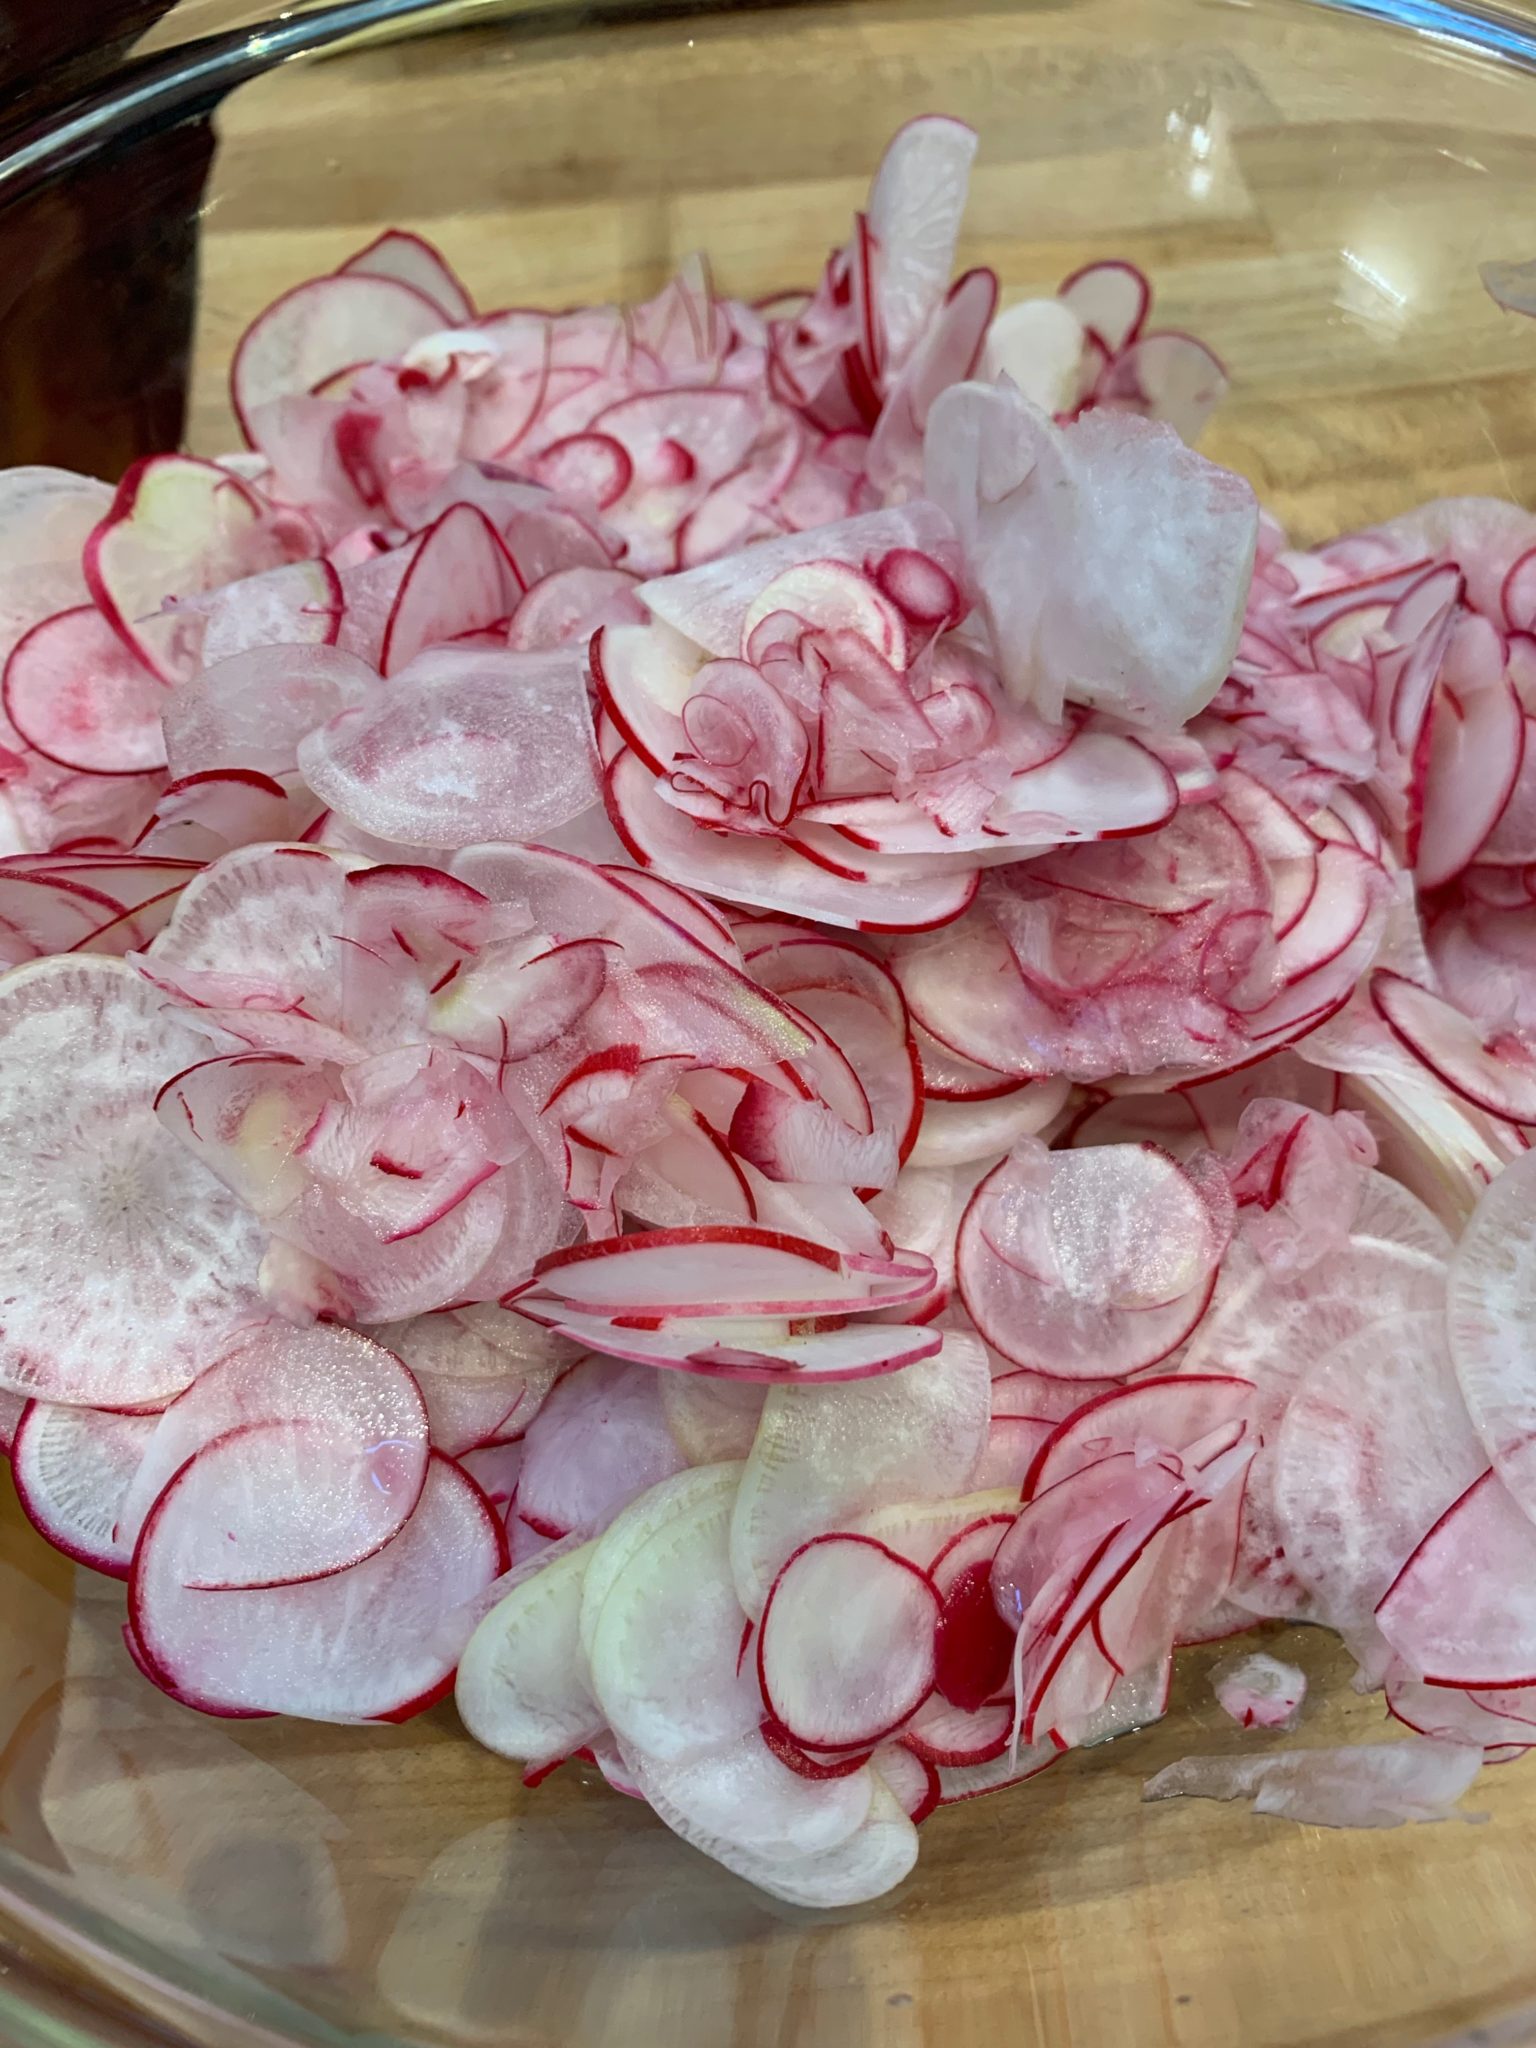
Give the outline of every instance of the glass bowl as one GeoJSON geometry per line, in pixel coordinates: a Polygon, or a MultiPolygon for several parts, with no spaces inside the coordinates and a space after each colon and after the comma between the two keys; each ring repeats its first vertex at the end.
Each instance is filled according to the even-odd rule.
{"type": "MultiPolygon", "coordinates": [[[[994,264],[1010,297],[1044,290],[1090,256],[1129,255],[1154,274],[1160,321],[1202,334],[1231,365],[1235,387],[1206,439],[1306,544],[1448,491],[1530,498],[1536,486],[1536,333],[1482,296],[1477,261],[1536,250],[1536,36],[1512,14],[1415,0],[979,0],[707,9],[373,0],[249,28],[250,8],[193,0],[161,21],[140,56],[21,136],[0,165],[0,224],[32,254],[0,291],[6,459],[71,459],[115,471],[176,413],[180,345],[195,304],[184,437],[203,454],[235,446],[224,371],[243,324],[286,285],[332,267],[389,222],[434,236],[488,305],[646,296],[688,250],[706,248],[724,288],[751,297],[815,276],[896,124],[932,107],[970,119],[983,137],[962,259],[994,264]],[[215,107],[216,149],[200,203],[201,117],[215,107]],[[94,404],[109,372],[120,402],[94,404]]],[[[26,2048],[75,2044],[506,2044],[506,2048],[834,2048],[943,2039],[950,2048],[1232,2048],[1536,2041],[1518,2009],[1536,1996],[1536,1765],[1487,1771],[1474,1796],[1488,1824],[1333,1834],[1207,1804],[1143,1807],[1140,1781],[1180,1753],[1260,1742],[1220,1722],[1205,1677],[1216,1650],[1187,1654],[1167,1724],[1067,1760],[1036,1783],[934,1816],[913,1878],[876,1906],[818,1917],[765,1899],[569,1766],[535,1791],[465,1739],[449,1705],[390,1729],[203,1720],[146,1689],[120,1645],[120,1592],[47,1551],[0,1487],[0,2037],[26,2048]]],[[[1272,1643],[1314,1675],[1305,1740],[1347,1739],[1377,1726],[1380,1703],[1353,1695],[1328,1640],[1291,1630],[1272,1643]]]]}

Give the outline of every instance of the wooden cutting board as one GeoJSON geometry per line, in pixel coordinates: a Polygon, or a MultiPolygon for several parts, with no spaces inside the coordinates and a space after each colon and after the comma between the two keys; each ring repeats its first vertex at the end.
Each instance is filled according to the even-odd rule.
{"type": "MultiPolygon", "coordinates": [[[[1228,357],[1236,386],[1208,441],[1306,541],[1450,490],[1536,495],[1536,330],[1497,314],[1477,288],[1477,260],[1536,251],[1536,89],[1311,9],[1120,0],[920,6],[890,1],[573,29],[558,9],[519,32],[493,25],[370,47],[278,75],[230,101],[204,223],[204,281],[190,441],[205,453],[235,444],[222,379],[240,328],[279,289],[334,265],[391,220],[436,236],[488,306],[647,294],[687,250],[707,248],[723,288],[751,295],[806,279],[845,228],[885,136],[903,117],[936,106],[974,119],[984,136],[963,258],[996,264],[1010,297],[1044,290],[1089,256],[1128,254],[1156,276],[1159,320],[1194,328],[1228,357]]],[[[1035,1784],[931,1820],[917,1873],[891,1901],[822,1918],[773,1904],[680,1845],[641,1809],[564,1771],[533,1794],[461,1736],[449,1709],[391,1731],[204,1722],[137,1689],[116,1640],[113,1593],[82,1596],[11,1511],[0,1548],[15,1636],[0,1734],[0,1834],[142,1931],[179,1943],[238,2021],[199,2021],[184,1997],[117,1970],[118,1993],[226,2047],[258,2021],[383,2040],[573,2048],[1383,2048],[1436,2041],[1536,2042],[1536,2026],[1458,2032],[1536,1997],[1536,1762],[1488,1771],[1467,1804],[1487,1822],[1345,1835],[1197,1803],[1143,1806],[1141,1780],[1182,1753],[1251,1751],[1275,1740],[1236,1732],[1213,1705],[1206,1672],[1222,1651],[1189,1654],[1165,1725],[1060,1764],[1035,1784]],[[242,1858],[274,1880],[242,1891],[229,1874],[242,1858]]],[[[1346,1661],[1318,1634],[1290,1631],[1269,1645],[1314,1674],[1301,1743],[1368,1737],[1382,1725],[1380,1702],[1349,1693],[1346,1661]]],[[[205,30],[234,11],[194,0],[185,22],[205,30]]]]}

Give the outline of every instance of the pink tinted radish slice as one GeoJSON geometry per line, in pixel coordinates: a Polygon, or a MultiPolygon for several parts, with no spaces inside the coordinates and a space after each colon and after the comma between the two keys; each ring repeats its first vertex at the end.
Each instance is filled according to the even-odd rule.
{"type": "Polygon", "coordinates": [[[491,629],[510,619],[523,593],[523,584],[502,539],[489,518],[476,506],[461,504],[450,507],[421,537],[398,591],[386,626],[380,656],[381,673],[387,678],[396,676],[429,647],[491,629]]]}
{"type": "MultiPolygon", "coordinates": [[[[1059,1379],[1115,1377],[1151,1366],[1172,1353],[1194,1330],[1209,1303],[1215,1274],[1212,1264],[1183,1292],[1159,1303],[1123,1308],[1106,1301],[1073,1297],[1060,1277],[1041,1279],[1022,1262],[1032,1255],[1015,1236],[1023,1221],[1017,1200],[1027,1198],[1033,1216],[1036,1201],[1012,1162],[1004,1162],[978,1189],[963,1219],[957,1246],[957,1276],[966,1309],[989,1344],[1016,1365],[1059,1379]],[[1012,1255],[1006,1258],[998,1245],[1009,1245],[1012,1255]]],[[[1123,1261],[1135,1255],[1133,1239],[1121,1240],[1116,1262],[1124,1277],[1114,1284],[1142,1290],[1170,1285],[1176,1271],[1193,1270],[1207,1254],[1191,1237],[1153,1247],[1150,1233],[1144,1245],[1151,1260],[1138,1277],[1123,1261]]],[[[1072,1249],[1073,1268],[1097,1286],[1084,1237],[1072,1249]]]]}
{"type": "Polygon", "coordinates": [[[1138,1445],[1181,1452],[1223,1427],[1245,1419],[1253,1404],[1254,1384],[1237,1376],[1191,1373],[1149,1379],[1094,1397],[1057,1425],[1042,1448],[1025,1482],[1024,1497],[1031,1498],[1111,1451],[1138,1445]]]}
{"type": "Polygon", "coordinates": [[[1434,1683],[1477,1689],[1536,1684],[1536,1530],[1492,1470],[1476,1481],[1427,1533],[1377,1608],[1377,1625],[1410,1672],[1434,1683]]]}
{"type": "Polygon", "coordinates": [[[627,1360],[691,1376],[736,1383],[774,1384],[783,1381],[824,1384],[861,1379],[899,1370],[938,1351],[940,1332],[869,1322],[798,1334],[792,1319],[640,1318],[642,1326],[560,1311],[559,1306],[528,1295],[519,1302],[525,1314],[549,1318],[551,1329],[571,1342],[627,1360]]]}
{"type": "Polygon", "coordinates": [[[310,732],[362,700],[379,685],[375,672],[356,656],[328,646],[286,646],[251,648],[214,661],[162,699],[167,750],[173,771],[179,778],[209,769],[236,767],[277,775],[292,773],[297,764],[297,745],[310,732]]]}
{"type": "Polygon", "coordinates": [[[31,630],[14,648],[4,669],[4,705],[7,716],[28,744],[61,766],[99,774],[132,775],[163,767],[167,758],[160,718],[167,699],[166,685],[127,648],[93,606],[57,614],[31,630]]]}
{"type": "Polygon", "coordinates": [[[1375,1009],[1397,1039],[1456,1094],[1485,1112],[1519,1123],[1536,1121],[1536,1051],[1526,1034],[1510,1030],[1487,1033],[1444,998],[1384,968],[1371,975],[1370,990],[1375,1009]]]}
{"type": "Polygon", "coordinates": [[[204,667],[262,647],[335,644],[345,608],[340,574],[327,559],[299,561],[237,580],[205,598],[205,625],[198,656],[204,667]]]}
{"type": "Polygon", "coordinates": [[[835,1534],[812,1540],[789,1559],[772,1587],[757,1637],[758,1671],[767,1708],[795,1740],[823,1750],[867,1749],[894,1732],[913,1714],[932,1689],[935,1669],[934,1636],[940,1608],[930,1580],[907,1561],[870,1538],[835,1534]]]}
{"type": "Polygon", "coordinates": [[[338,276],[360,275],[397,280],[424,294],[442,310],[444,325],[465,324],[473,319],[476,311],[469,293],[439,250],[426,239],[408,230],[390,228],[339,267],[338,276]]]}
{"type": "Polygon", "coordinates": [[[1219,1705],[1239,1726],[1289,1731],[1297,1724],[1308,1687],[1305,1674],[1298,1668],[1261,1652],[1230,1658],[1211,1672],[1212,1689],[1219,1705]]]}
{"type": "Polygon", "coordinates": [[[115,1578],[127,1579],[132,1555],[132,1540],[125,1541],[121,1529],[121,1506],[155,1427],[155,1419],[32,1401],[24,1410],[12,1446],[12,1470],[19,1500],[27,1516],[54,1547],[76,1561],[115,1578]]]}
{"type": "Polygon", "coordinates": [[[1347,1635],[1369,1629],[1375,1607],[1420,1539],[1484,1469],[1487,1457],[1466,1412],[1448,1351],[1443,1318],[1421,1312],[1380,1321],[1339,1345],[1311,1368],[1292,1397],[1267,1460],[1286,1566],[1311,1593],[1319,1618],[1347,1635]]]}
{"type": "Polygon", "coordinates": [[[379,1327],[374,1339],[401,1359],[413,1374],[426,1404],[433,1447],[454,1457],[487,1444],[522,1436],[557,1379],[577,1355],[567,1343],[492,1303],[480,1303],[379,1327]]]}
{"type": "Polygon", "coordinates": [[[1219,1799],[1252,1798],[1254,1812],[1322,1826],[1387,1827],[1448,1819],[1482,1767],[1482,1752],[1475,1747],[1411,1737],[1401,1742],[1253,1757],[1188,1757],[1163,1769],[1144,1785],[1143,1797],[1149,1801],[1185,1796],[1219,1799]]]}
{"type": "Polygon", "coordinates": [[[425,1481],[428,1452],[427,1410],[415,1382],[394,1354],[350,1331],[319,1325],[303,1331],[280,1325],[256,1334],[208,1370],[159,1418],[121,1512],[122,1539],[131,1546],[160,1496],[184,1465],[210,1443],[240,1429],[260,1428],[260,1454],[245,1472],[225,1461],[227,1492],[209,1550],[196,1567],[197,1586],[237,1589],[295,1583],[345,1570],[392,1540],[414,1509],[425,1481]]]}
{"type": "Polygon", "coordinates": [[[0,1381],[17,1392],[80,1404],[138,1408],[174,1397],[239,1333],[268,1316],[253,1286],[264,1237],[257,1223],[157,1123],[153,1100],[166,1075],[204,1055],[206,1044],[168,1014],[162,998],[120,961],[85,956],[42,960],[14,970],[0,987],[0,1208],[4,1307],[0,1315],[0,1381]]]}
{"type": "Polygon", "coordinates": [[[534,839],[591,809],[599,795],[580,659],[572,653],[520,654],[440,647],[425,652],[390,684],[309,734],[298,746],[298,765],[314,793],[361,830],[375,837],[414,846],[456,849],[500,839],[534,839]]]}
{"type": "Polygon", "coordinates": [[[889,144],[870,189],[868,219],[876,243],[875,304],[879,334],[888,362],[900,367],[912,352],[949,288],[957,239],[978,137],[965,123],[943,116],[924,116],[905,124],[889,144]]]}
{"type": "Polygon", "coordinates": [[[236,351],[230,375],[234,410],[248,439],[253,439],[255,409],[279,399],[309,394],[339,372],[360,363],[394,358],[447,324],[442,305],[410,281],[360,272],[313,280],[290,291],[269,306],[247,330],[236,351]]]}
{"type": "Polygon", "coordinates": [[[1528,1154],[1508,1166],[1482,1195],[1452,1259],[1447,1294],[1447,1327],[1457,1383],[1482,1446],[1517,1502],[1536,1523],[1536,1284],[1531,1255],[1533,1218],[1536,1214],[1536,1156],[1528,1154]]]}
{"type": "Polygon", "coordinates": [[[454,1642],[452,1618],[468,1609],[506,1566],[503,1531],[480,1490],[450,1462],[434,1456],[418,1506],[394,1541],[350,1569],[298,1585],[247,1591],[189,1591],[184,1563],[206,1554],[208,1517],[227,1486],[241,1487],[262,1458],[265,1437],[289,1426],[269,1423],[242,1430],[203,1449],[161,1498],[140,1540],[130,1590],[132,1617],[148,1660],[185,1702],[210,1711],[267,1711],[326,1721],[403,1720],[433,1703],[448,1687],[468,1630],[454,1642]]]}
{"type": "Polygon", "coordinates": [[[574,1532],[589,1536],[603,1529],[628,1502],[682,1468],[683,1460],[667,1427],[655,1375],[638,1367],[594,1356],[571,1370],[550,1394],[528,1429],[518,1502],[519,1515],[542,1533],[556,1537],[574,1532]]]}

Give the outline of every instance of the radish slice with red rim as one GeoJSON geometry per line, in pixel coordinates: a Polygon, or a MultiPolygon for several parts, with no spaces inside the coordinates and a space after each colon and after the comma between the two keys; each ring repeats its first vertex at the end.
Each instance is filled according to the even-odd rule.
{"type": "Polygon", "coordinates": [[[1371,976],[1370,991],[1376,1010],[1396,1038],[1440,1080],[1475,1107],[1517,1123],[1536,1121],[1536,1050],[1528,1034],[1514,1029],[1486,1034],[1448,1000],[1385,968],[1371,976]]]}
{"type": "Polygon", "coordinates": [[[23,1410],[11,1444],[12,1472],[22,1510],[56,1550],[112,1578],[128,1578],[133,1542],[122,1535],[122,1505],[156,1426],[155,1419],[33,1401],[23,1410]]]}
{"type": "Polygon", "coordinates": [[[537,1766],[562,1758],[602,1733],[606,1725],[593,1694],[579,1634],[579,1620],[586,1572],[596,1546],[576,1541],[547,1551],[505,1581],[501,1598],[479,1622],[464,1648],[455,1680],[455,1704],[469,1734],[493,1752],[537,1766]]]}
{"type": "Polygon", "coordinates": [[[324,1721],[403,1720],[425,1709],[446,1693],[470,1628],[454,1626],[506,1567],[504,1531],[479,1489],[450,1462],[434,1456],[418,1506],[396,1538],[360,1564],[303,1584],[251,1591],[189,1591],[184,1562],[207,1556],[209,1523],[227,1486],[244,1484],[261,1463],[268,1433],[289,1431],[289,1424],[267,1424],[243,1429],[203,1449],[160,1499],[139,1542],[130,1590],[132,1616],[147,1660],[178,1697],[207,1711],[267,1711],[324,1721]]]}
{"type": "Polygon", "coordinates": [[[1531,1358],[1533,1311],[1530,1250],[1536,1158],[1529,1154],[1509,1165],[1482,1195],[1451,1262],[1447,1301],[1447,1324],[1457,1383],[1474,1427],[1489,1458],[1521,1507],[1536,1521],[1536,1373],[1531,1358]]]}
{"type": "Polygon", "coordinates": [[[881,1745],[870,1761],[874,1770],[895,1796],[914,1825],[919,1827],[941,1802],[941,1783],[937,1767],[901,1741],[881,1745]]]}
{"type": "Polygon", "coordinates": [[[555,1537],[574,1532],[592,1536],[606,1527],[622,1507],[680,1469],[683,1459],[666,1424],[656,1377],[642,1368],[592,1356],[570,1370],[553,1389],[528,1427],[518,1500],[518,1514],[540,1532],[555,1537]]]}
{"type": "Polygon", "coordinates": [[[247,329],[236,350],[231,371],[232,400],[237,418],[253,446],[256,409],[281,399],[309,394],[344,369],[377,359],[389,360],[450,323],[439,300],[397,275],[372,275],[360,269],[300,285],[278,299],[247,329]]]}
{"type": "Polygon", "coordinates": [[[171,1398],[242,1331],[268,1319],[253,1282],[263,1239],[258,1223],[159,1126],[153,1098],[167,1071],[199,1057],[204,1046],[165,1009],[162,998],[120,961],[82,956],[41,960],[13,970],[0,989],[0,1040],[7,1085],[0,1099],[0,1190],[7,1306],[0,1331],[0,1381],[16,1392],[79,1404],[142,1407],[171,1398]],[[60,1216],[73,1218],[69,1233],[58,1230],[60,1216]]]}
{"type": "Polygon", "coordinates": [[[414,1380],[396,1356],[354,1332],[321,1326],[304,1331],[277,1325],[246,1340],[210,1368],[159,1417],[120,1510],[120,1535],[130,1551],[159,1497],[185,1465],[210,1443],[242,1428],[261,1427],[260,1449],[241,1486],[236,1465],[224,1466],[229,1490],[210,1549],[188,1584],[237,1589],[295,1583],[345,1570],[390,1542],[412,1513],[425,1483],[428,1454],[427,1410],[414,1380]]]}
{"type": "Polygon", "coordinates": [[[833,1534],[809,1541],[785,1563],[770,1592],[757,1637],[758,1672],[768,1710],[796,1741],[823,1750],[867,1750],[897,1730],[924,1701],[935,1682],[934,1636],[940,1609],[931,1581],[905,1560],[868,1537],[833,1534]]]}
{"type": "Polygon", "coordinates": [[[167,698],[166,684],[126,646],[94,607],[84,607],[47,618],[17,642],[4,668],[4,712],[27,743],[60,766],[98,774],[133,775],[164,767],[167,753],[160,720],[167,698]]]}

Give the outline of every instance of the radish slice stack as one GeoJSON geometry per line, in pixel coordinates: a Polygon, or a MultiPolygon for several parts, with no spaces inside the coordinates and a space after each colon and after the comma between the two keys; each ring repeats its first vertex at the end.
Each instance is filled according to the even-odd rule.
{"type": "MultiPolygon", "coordinates": [[[[0,1432],[26,1516],[63,1555],[126,1584],[125,1655],[172,1698],[213,1715],[397,1721],[455,1693],[464,1727],[534,1784],[573,1757],[749,1882],[808,1907],[856,1904],[901,1882],[935,1808],[1000,1791],[1166,1712],[1177,1653],[1281,1619],[1334,1628],[1406,1736],[1360,1749],[1184,1761],[1151,1784],[1338,1825],[1441,1817],[1481,1767],[1536,1746],[1536,517],[1488,500],[1448,500],[1304,551],[1193,443],[1227,376],[1202,342],[1151,323],[1151,284],[1130,263],[1094,261],[1047,298],[1002,306],[991,270],[952,275],[977,135],[941,114],[902,128],[815,288],[754,306],[693,260],[646,305],[482,313],[444,254],[399,228],[262,312],[234,354],[238,456],[148,455],[114,488],[41,467],[0,474],[0,1432]]],[[[1245,1642],[1216,1674],[1217,1699],[1242,1726],[1287,1729],[1305,1711],[1301,1675],[1245,1642]]],[[[1523,268],[1492,267],[1501,304],[1533,310],[1523,268]]]]}

